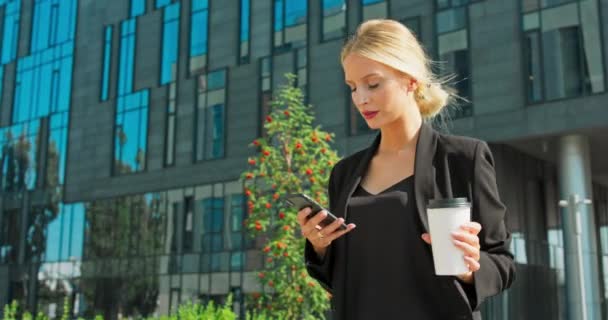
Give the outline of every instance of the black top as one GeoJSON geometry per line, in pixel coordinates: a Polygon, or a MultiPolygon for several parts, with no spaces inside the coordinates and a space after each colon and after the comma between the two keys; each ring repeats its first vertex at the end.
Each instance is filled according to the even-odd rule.
{"type": "Polygon", "coordinates": [[[432,258],[429,246],[421,239],[422,227],[417,217],[413,193],[414,187],[412,175],[376,195],[372,195],[359,185],[354,193],[349,205],[348,212],[349,223],[355,223],[358,227],[346,236],[347,256],[345,302],[346,306],[345,319],[445,319],[440,311],[442,303],[441,285],[434,274],[432,258]]]}
{"type": "MultiPolygon", "coordinates": [[[[485,142],[470,138],[442,134],[436,131],[428,123],[423,123],[420,128],[416,147],[413,196],[408,195],[408,199],[415,199],[416,215],[419,224],[428,230],[428,219],[426,213],[426,204],[433,199],[444,199],[450,196],[467,198],[471,203],[471,218],[482,225],[482,230],[479,236],[481,250],[479,263],[481,267],[474,275],[474,285],[470,286],[472,295],[468,295],[466,290],[460,282],[453,277],[447,277],[440,288],[441,292],[446,296],[441,306],[452,319],[479,320],[481,316],[480,308],[484,300],[502,292],[511,286],[515,278],[515,263],[509,250],[511,236],[503,221],[507,211],[499,196],[494,169],[494,162],[490,148],[485,142]]],[[[319,259],[310,241],[306,240],[305,255],[307,270],[321,285],[333,294],[331,301],[333,310],[332,319],[341,320],[346,319],[345,311],[353,306],[345,302],[347,266],[346,241],[348,236],[359,231],[359,227],[332,242],[323,258],[319,259]]],[[[373,143],[367,148],[342,159],[332,169],[328,185],[329,211],[350,223],[351,216],[349,208],[353,193],[363,177],[379,147],[382,137],[379,133],[373,143]]],[[[422,258],[409,255],[411,259],[417,261],[422,258]]],[[[432,287],[435,282],[431,282],[427,287],[432,287]]],[[[412,164],[404,162],[403,166],[412,164]]]]}

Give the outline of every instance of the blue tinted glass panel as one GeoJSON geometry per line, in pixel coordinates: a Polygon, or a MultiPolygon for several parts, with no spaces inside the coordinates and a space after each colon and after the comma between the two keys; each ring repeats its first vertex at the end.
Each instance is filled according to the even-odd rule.
{"type": "Polygon", "coordinates": [[[207,53],[208,35],[208,13],[207,10],[193,13],[192,17],[191,38],[191,49],[190,56],[195,56],[202,55],[207,53]]]}
{"type": "Polygon", "coordinates": [[[7,3],[4,9],[5,11],[4,23],[3,28],[2,43],[1,47],[2,51],[1,59],[1,63],[5,64],[15,59],[17,54],[17,50],[20,18],[21,1],[20,0],[7,3]]]}
{"type": "Polygon", "coordinates": [[[104,34],[104,43],[103,66],[102,75],[101,96],[101,100],[104,101],[108,100],[109,96],[110,76],[111,61],[112,49],[112,38],[113,26],[106,26],[104,34]]]}
{"type": "Polygon", "coordinates": [[[285,28],[284,27],[284,14],[283,16],[284,11],[283,0],[275,0],[274,11],[274,30],[276,31],[280,31],[285,28]]]}
{"type": "Polygon", "coordinates": [[[342,11],[342,10],[345,5],[345,0],[323,0],[323,15],[325,16],[329,16],[335,13],[335,12],[342,11]]]}
{"type": "Polygon", "coordinates": [[[291,26],[306,23],[307,7],[307,1],[293,0],[285,0],[285,22],[284,22],[286,26],[291,26]]]}
{"type": "Polygon", "coordinates": [[[115,167],[118,173],[129,173],[142,171],[145,164],[145,147],[147,132],[147,108],[143,109],[138,109],[117,115],[116,134],[116,146],[118,150],[115,167]]]}
{"type": "Polygon", "coordinates": [[[118,93],[120,95],[124,95],[131,92],[133,87],[134,62],[135,54],[135,19],[124,21],[121,25],[121,39],[119,63],[119,70],[118,93]]]}
{"type": "Polygon", "coordinates": [[[241,4],[240,27],[240,40],[241,42],[250,40],[249,39],[250,19],[250,0],[241,0],[241,4]]]}
{"type": "Polygon", "coordinates": [[[362,3],[365,7],[365,5],[369,5],[382,2],[386,1],[384,0],[362,0],[362,3]]]}
{"type": "Polygon", "coordinates": [[[457,30],[462,29],[466,27],[466,7],[458,7],[460,8],[445,10],[437,13],[436,18],[437,29],[438,33],[443,33],[457,30]]]}
{"type": "Polygon", "coordinates": [[[141,15],[145,12],[146,0],[131,0],[131,17],[135,17],[141,15]]]}
{"type": "Polygon", "coordinates": [[[68,112],[63,112],[52,115],[50,119],[50,127],[49,140],[47,148],[46,171],[46,182],[47,186],[54,186],[63,185],[64,181],[66,164],[68,131],[68,112]]]}
{"type": "Polygon", "coordinates": [[[224,218],[224,199],[216,197],[217,198],[207,198],[202,200],[202,203],[204,215],[204,233],[214,233],[221,232],[223,228],[224,218]]]}
{"type": "Polygon", "coordinates": [[[179,32],[179,3],[176,3],[165,8],[163,39],[163,47],[161,67],[161,84],[166,84],[175,80],[174,75],[177,71],[178,44],[179,32]]]}
{"type": "Polygon", "coordinates": [[[156,0],[156,9],[161,8],[171,3],[173,1],[169,0],[156,0]]]}
{"type": "Polygon", "coordinates": [[[0,156],[2,172],[1,176],[2,180],[2,190],[11,191],[33,190],[36,183],[38,158],[37,158],[39,126],[39,120],[35,120],[15,125],[0,130],[0,134],[2,134],[2,155],[0,156]]]}

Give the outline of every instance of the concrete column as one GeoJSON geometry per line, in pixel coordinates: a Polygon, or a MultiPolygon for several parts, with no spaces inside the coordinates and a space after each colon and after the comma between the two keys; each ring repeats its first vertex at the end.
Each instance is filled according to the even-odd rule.
{"type": "Polygon", "coordinates": [[[596,226],[592,206],[584,203],[585,198],[591,200],[592,195],[589,145],[588,138],[583,135],[569,135],[558,138],[558,168],[561,212],[565,251],[566,301],[569,320],[599,320],[601,316],[599,281],[599,271],[596,230],[596,226]]]}

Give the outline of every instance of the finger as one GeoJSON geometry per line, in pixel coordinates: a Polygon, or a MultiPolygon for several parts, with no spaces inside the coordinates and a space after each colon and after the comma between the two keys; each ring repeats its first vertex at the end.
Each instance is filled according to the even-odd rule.
{"type": "Polygon", "coordinates": [[[421,235],[421,237],[426,243],[430,245],[432,243],[430,234],[426,233],[425,233],[421,235]]]}
{"type": "Polygon", "coordinates": [[[473,272],[475,272],[479,270],[480,268],[480,263],[474,259],[468,256],[466,256],[464,257],[465,261],[469,267],[469,270],[473,272]]]}
{"type": "Polygon", "coordinates": [[[479,238],[475,235],[467,232],[467,233],[455,231],[456,232],[452,232],[452,237],[457,240],[464,242],[465,242],[476,248],[479,248],[479,238]]]}
{"type": "Polygon", "coordinates": [[[471,244],[457,240],[453,240],[453,242],[457,247],[463,251],[465,255],[471,257],[476,260],[479,260],[480,256],[479,249],[470,245],[471,244]]]}
{"type": "Polygon", "coordinates": [[[346,230],[342,230],[331,233],[331,234],[324,238],[326,240],[330,243],[336,239],[342,236],[347,233],[356,228],[356,225],[351,223],[347,225],[347,229],[346,230]]]}
{"type": "Polygon", "coordinates": [[[307,237],[314,231],[316,230],[316,226],[325,218],[327,214],[325,210],[322,210],[313,217],[309,219],[308,220],[304,226],[302,227],[304,236],[307,237]]]}
{"type": "Polygon", "coordinates": [[[476,235],[480,232],[482,228],[481,224],[480,224],[476,222],[472,221],[462,225],[460,228],[461,229],[472,234],[476,235]]]}
{"type": "Polygon", "coordinates": [[[337,229],[341,226],[344,221],[344,219],[342,218],[338,218],[338,219],[334,221],[330,224],[326,226],[321,229],[322,234],[327,236],[331,234],[337,229]]]}
{"type": "Polygon", "coordinates": [[[297,222],[302,226],[304,226],[306,223],[308,219],[308,215],[310,214],[311,210],[309,207],[306,207],[298,212],[297,215],[297,222]]]}

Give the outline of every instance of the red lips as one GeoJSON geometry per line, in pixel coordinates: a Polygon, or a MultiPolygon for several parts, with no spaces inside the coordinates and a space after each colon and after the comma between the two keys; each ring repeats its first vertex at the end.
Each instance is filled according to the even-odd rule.
{"type": "Polygon", "coordinates": [[[366,111],[362,112],[363,116],[367,119],[371,119],[375,117],[378,113],[378,111],[366,111]]]}

